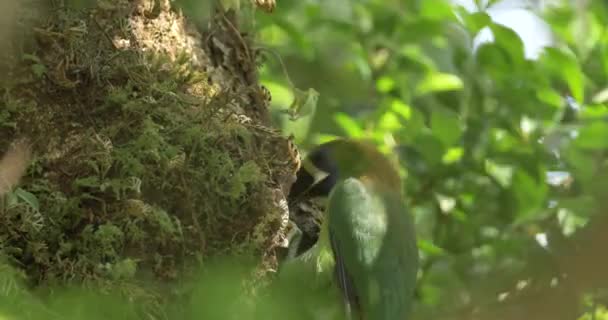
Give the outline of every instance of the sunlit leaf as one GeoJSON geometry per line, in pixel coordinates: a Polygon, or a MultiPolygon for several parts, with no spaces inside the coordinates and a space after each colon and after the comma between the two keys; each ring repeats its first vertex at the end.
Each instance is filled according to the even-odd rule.
{"type": "Polygon", "coordinates": [[[395,99],[396,100],[392,100],[390,107],[392,111],[401,116],[403,119],[408,120],[410,119],[412,114],[411,107],[403,102],[403,101],[395,99]]]}
{"type": "Polygon", "coordinates": [[[402,124],[400,120],[394,112],[388,111],[383,114],[380,118],[378,124],[380,129],[392,132],[397,130],[401,128],[402,124]]]}
{"type": "Polygon", "coordinates": [[[433,92],[452,91],[459,90],[463,88],[463,83],[461,79],[457,76],[452,74],[440,73],[431,72],[427,74],[425,78],[419,83],[416,89],[416,93],[419,95],[427,94],[433,92]]]}
{"type": "Polygon", "coordinates": [[[430,242],[423,239],[419,239],[418,241],[418,245],[419,249],[425,253],[425,254],[433,256],[437,256],[445,254],[445,251],[441,248],[437,246],[430,242]]]}
{"type": "Polygon", "coordinates": [[[395,82],[392,78],[388,77],[383,77],[379,79],[378,79],[376,83],[376,86],[379,92],[385,93],[391,91],[395,86],[395,82]]]}
{"type": "Polygon", "coordinates": [[[470,30],[472,34],[476,34],[483,28],[488,26],[492,23],[492,19],[487,13],[483,12],[475,12],[470,14],[466,13],[463,16],[466,27],[470,30]]]}
{"type": "Polygon", "coordinates": [[[337,113],[334,118],[340,127],[351,137],[362,137],[364,134],[363,130],[355,120],[355,119],[344,113],[337,113]]]}
{"type": "Polygon", "coordinates": [[[487,159],[484,162],[484,166],[486,171],[488,175],[494,178],[503,188],[508,188],[511,184],[514,171],[513,166],[499,164],[491,160],[487,159]]]}
{"type": "Polygon", "coordinates": [[[428,19],[441,20],[451,20],[455,18],[451,2],[444,0],[436,0],[432,1],[421,1],[420,4],[421,5],[420,12],[421,16],[428,19]]]}
{"type": "Polygon", "coordinates": [[[539,90],[538,90],[536,94],[538,99],[543,102],[554,107],[558,108],[564,105],[564,100],[562,96],[556,90],[548,88],[544,88],[539,90]]]}
{"type": "Polygon", "coordinates": [[[457,162],[461,159],[464,153],[463,149],[459,147],[455,147],[457,148],[451,148],[447,150],[442,159],[442,163],[449,164],[457,162]]]}
{"type": "Polygon", "coordinates": [[[599,104],[608,102],[608,88],[604,88],[593,96],[592,101],[599,104]]]}
{"type": "Polygon", "coordinates": [[[567,54],[559,49],[551,48],[546,48],[540,58],[540,60],[547,71],[549,71],[559,76],[562,81],[567,84],[571,94],[577,102],[584,101],[584,76],[577,60],[576,57],[571,54],[567,54]]]}

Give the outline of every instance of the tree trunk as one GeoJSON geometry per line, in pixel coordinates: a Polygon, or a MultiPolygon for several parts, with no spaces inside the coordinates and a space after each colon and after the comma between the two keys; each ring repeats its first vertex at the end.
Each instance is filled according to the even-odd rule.
{"type": "Polygon", "coordinates": [[[3,95],[0,110],[0,150],[9,150],[11,141],[27,139],[32,151],[32,159],[19,185],[3,196],[0,218],[0,249],[36,283],[56,279],[128,281],[151,270],[160,278],[174,278],[184,271],[185,261],[226,252],[254,252],[260,259],[262,271],[276,267],[275,250],[282,240],[287,214],[284,200],[298,165],[297,153],[290,141],[268,127],[268,96],[258,83],[256,57],[248,36],[240,32],[233,12],[216,11],[202,36],[165,0],[128,1],[98,1],[97,7],[80,10],[57,4],[46,7],[23,3],[13,6],[18,19],[10,21],[12,38],[2,43],[6,49],[1,67],[3,95]]]}

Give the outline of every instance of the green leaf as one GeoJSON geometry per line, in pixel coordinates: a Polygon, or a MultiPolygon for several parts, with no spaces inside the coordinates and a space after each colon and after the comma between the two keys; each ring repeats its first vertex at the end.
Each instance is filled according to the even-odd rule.
{"type": "Polygon", "coordinates": [[[33,209],[37,211],[40,209],[39,202],[36,196],[33,194],[21,188],[17,188],[14,192],[14,193],[17,197],[18,198],[26,203],[33,209]]]}
{"type": "Polygon", "coordinates": [[[457,148],[451,148],[447,150],[443,156],[442,161],[445,164],[451,164],[457,162],[461,159],[464,154],[464,149],[460,147],[455,147],[457,148]]]}
{"type": "Polygon", "coordinates": [[[412,111],[410,106],[406,104],[402,101],[397,99],[394,99],[391,103],[390,108],[392,111],[401,116],[404,120],[408,120],[410,119],[412,115],[412,111]]]}
{"type": "Polygon", "coordinates": [[[512,184],[513,170],[512,166],[499,164],[491,160],[487,159],[484,162],[484,167],[487,174],[495,179],[498,183],[498,184],[504,188],[507,188],[512,184]]]}
{"type": "Polygon", "coordinates": [[[96,176],[88,176],[90,177],[79,178],[74,181],[74,185],[77,187],[88,187],[92,188],[101,186],[100,185],[100,181],[98,177],[96,176]]]}
{"type": "Polygon", "coordinates": [[[435,164],[440,163],[443,157],[444,152],[444,148],[440,140],[439,140],[433,135],[429,133],[423,132],[418,135],[414,140],[413,145],[423,156],[429,164],[435,164]]]}
{"type": "Polygon", "coordinates": [[[541,88],[543,89],[539,89],[536,93],[537,98],[541,101],[545,103],[554,107],[559,108],[563,106],[564,100],[560,94],[556,90],[549,88],[541,88]]]}
{"type": "Polygon", "coordinates": [[[575,142],[578,147],[586,149],[603,149],[608,148],[608,125],[604,122],[596,121],[582,128],[581,129],[575,142]]]}
{"type": "Polygon", "coordinates": [[[436,69],[436,64],[434,60],[425,53],[419,44],[405,44],[398,50],[398,54],[411,61],[411,63],[416,64],[416,67],[420,66],[425,70],[431,71],[436,69]]]}
{"type": "Polygon", "coordinates": [[[406,122],[402,131],[403,133],[400,138],[405,141],[410,142],[420,134],[423,130],[427,130],[425,123],[425,117],[422,112],[415,108],[410,108],[409,111],[410,111],[409,118],[406,122]]]}
{"type": "Polygon", "coordinates": [[[483,12],[476,12],[469,15],[466,11],[463,15],[464,23],[465,25],[472,34],[476,34],[482,29],[488,26],[492,23],[492,19],[487,13],[483,12]]]}
{"type": "Polygon", "coordinates": [[[363,129],[359,125],[353,118],[346,114],[340,112],[333,117],[340,127],[351,137],[362,137],[364,134],[363,129]]]}
{"type": "Polygon", "coordinates": [[[585,184],[590,181],[594,179],[595,172],[596,166],[594,159],[588,155],[585,151],[578,148],[567,148],[565,154],[566,158],[569,164],[574,168],[573,173],[577,180],[583,184],[585,184]]]}
{"type": "Polygon", "coordinates": [[[401,43],[411,43],[422,42],[436,36],[441,35],[444,30],[445,23],[441,21],[427,20],[418,19],[413,22],[409,23],[402,23],[401,28],[402,33],[400,33],[398,37],[401,41],[401,43]]]}
{"type": "Polygon", "coordinates": [[[417,242],[418,244],[418,248],[426,254],[430,256],[440,256],[446,254],[445,250],[428,241],[423,239],[419,239],[417,242]]]}
{"type": "Polygon", "coordinates": [[[462,130],[461,128],[460,121],[456,113],[444,108],[436,108],[431,115],[431,129],[434,135],[447,147],[451,146],[457,142],[458,142],[462,134],[462,130]]]}
{"type": "Polygon", "coordinates": [[[556,48],[545,48],[545,52],[541,55],[540,60],[546,71],[559,77],[561,81],[568,85],[568,87],[573,98],[578,101],[584,101],[584,75],[577,59],[573,54],[568,54],[556,48]]]}
{"type": "Polygon", "coordinates": [[[483,67],[484,70],[488,72],[497,80],[513,71],[513,68],[506,50],[500,46],[494,43],[484,43],[477,48],[476,57],[479,65],[483,67]]]}
{"type": "Polygon", "coordinates": [[[539,180],[532,177],[522,170],[517,170],[514,175],[511,189],[514,194],[518,206],[518,210],[516,222],[523,222],[537,219],[546,211],[542,209],[547,193],[548,187],[544,180],[539,180]]]}
{"type": "Polygon", "coordinates": [[[388,112],[383,113],[379,120],[378,121],[378,127],[384,131],[394,132],[401,128],[402,126],[401,120],[399,118],[395,113],[391,111],[386,111],[388,112]]]}
{"type": "Polygon", "coordinates": [[[452,5],[450,2],[443,0],[436,0],[432,1],[420,1],[420,13],[423,18],[434,20],[439,20],[443,21],[450,20],[455,20],[455,16],[453,10],[452,5]]]}
{"type": "Polygon", "coordinates": [[[462,81],[458,76],[451,74],[435,72],[429,72],[416,88],[416,95],[422,95],[427,94],[433,92],[454,91],[462,89],[464,85],[462,81]]]}
{"type": "Polygon", "coordinates": [[[395,88],[395,81],[391,78],[387,76],[386,76],[379,78],[376,82],[376,87],[378,91],[382,93],[386,93],[389,92],[395,88]]]}
{"type": "Polygon", "coordinates": [[[507,51],[514,66],[519,66],[523,62],[525,55],[524,46],[522,41],[516,32],[509,28],[505,26],[498,24],[491,24],[490,28],[494,37],[494,41],[504,49],[507,51]]]}

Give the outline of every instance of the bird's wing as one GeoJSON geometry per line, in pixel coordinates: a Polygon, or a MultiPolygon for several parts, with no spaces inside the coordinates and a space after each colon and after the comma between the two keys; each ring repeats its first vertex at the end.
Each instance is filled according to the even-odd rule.
{"type": "Polygon", "coordinates": [[[346,305],[347,313],[352,311],[360,315],[361,309],[360,300],[364,288],[359,288],[364,281],[361,277],[366,277],[369,269],[373,264],[373,258],[369,254],[380,244],[371,236],[383,231],[377,229],[384,229],[382,220],[370,224],[368,220],[376,218],[374,205],[368,189],[361,180],[354,178],[349,178],[337,184],[330,196],[328,206],[329,236],[336,263],[335,268],[335,274],[337,282],[342,292],[346,305]]]}
{"type": "Polygon", "coordinates": [[[403,319],[411,301],[412,286],[415,282],[415,271],[417,267],[417,251],[415,247],[415,239],[409,217],[400,201],[398,194],[389,196],[380,193],[365,180],[350,178],[337,184],[329,198],[327,218],[330,238],[336,262],[336,276],[345,300],[364,319],[403,319]]]}

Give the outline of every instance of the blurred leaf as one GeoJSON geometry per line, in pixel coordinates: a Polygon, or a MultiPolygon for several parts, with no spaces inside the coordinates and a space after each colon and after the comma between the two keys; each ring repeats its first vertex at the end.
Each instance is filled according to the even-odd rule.
{"type": "Polygon", "coordinates": [[[408,120],[411,118],[412,112],[411,107],[400,100],[394,99],[391,103],[390,107],[392,111],[401,116],[404,120],[408,120]]]}
{"type": "Polygon", "coordinates": [[[460,140],[462,132],[460,121],[456,113],[444,108],[435,108],[431,115],[431,128],[434,135],[447,147],[451,146],[460,140]]]}
{"type": "Polygon", "coordinates": [[[452,5],[449,1],[443,0],[436,0],[434,1],[420,1],[421,8],[420,9],[420,13],[423,18],[435,20],[441,20],[443,21],[456,19],[454,13],[452,9],[452,5]]]}
{"type": "Polygon", "coordinates": [[[484,68],[495,80],[499,80],[513,71],[513,67],[506,51],[500,46],[494,43],[484,43],[478,47],[476,54],[477,60],[480,66],[484,68]]]}
{"type": "Polygon", "coordinates": [[[580,129],[577,139],[575,140],[576,146],[587,149],[596,149],[600,150],[603,149],[608,148],[608,123],[596,121],[580,129]]]}
{"type": "Polygon", "coordinates": [[[464,154],[464,149],[459,147],[455,147],[457,148],[451,148],[447,150],[442,159],[443,164],[449,164],[457,162],[461,159],[464,154]]]}
{"type": "Polygon", "coordinates": [[[432,71],[436,68],[435,65],[436,65],[435,61],[424,52],[420,45],[414,44],[406,44],[401,46],[398,52],[400,55],[410,60],[418,65],[423,67],[424,70],[432,71]]]}
{"type": "Polygon", "coordinates": [[[593,96],[592,101],[595,103],[599,104],[608,102],[608,88],[604,88],[593,96]]]}
{"type": "Polygon", "coordinates": [[[418,246],[421,251],[430,256],[440,256],[445,254],[445,250],[437,246],[430,242],[423,239],[419,239],[418,242],[418,246]]]}
{"type": "Polygon", "coordinates": [[[437,21],[417,19],[412,22],[405,22],[400,26],[401,32],[399,35],[400,40],[406,43],[411,43],[420,42],[441,34],[443,30],[443,22],[437,21]]]}
{"type": "Polygon", "coordinates": [[[508,52],[510,60],[514,67],[522,64],[525,56],[524,50],[524,46],[522,41],[516,32],[509,28],[505,26],[498,24],[491,24],[490,28],[494,37],[494,41],[498,44],[504,49],[508,52]]]}
{"type": "Polygon", "coordinates": [[[380,129],[387,131],[392,132],[396,131],[402,127],[402,124],[400,120],[394,112],[388,111],[383,114],[382,115],[378,121],[378,125],[380,129]]]}
{"type": "Polygon", "coordinates": [[[413,144],[416,149],[425,157],[426,161],[430,164],[437,164],[442,160],[444,152],[444,148],[442,142],[433,135],[429,133],[420,133],[414,140],[413,144]]]}
{"type": "Polygon", "coordinates": [[[301,90],[297,88],[293,88],[294,94],[294,99],[289,109],[292,120],[295,120],[301,117],[310,115],[314,113],[316,109],[319,96],[319,93],[315,89],[311,88],[305,91],[301,90]]]}
{"type": "Polygon", "coordinates": [[[488,26],[492,23],[492,19],[487,13],[483,12],[475,12],[470,14],[467,13],[463,14],[464,23],[469,30],[473,34],[477,34],[479,31],[488,26]]]}
{"type": "Polygon", "coordinates": [[[546,196],[549,187],[544,182],[544,180],[538,181],[522,170],[516,170],[513,179],[511,189],[513,192],[518,205],[518,215],[516,222],[520,223],[526,221],[534,220],[544,213],[543,206],[546,196]]]}
{"type": "Polygon", "coordinates": [[[289,87],[280,83],[270,80],[266,80],[261,83],[272,93],[272,99],[271,103],[273,107],[284,107],[289,105],[293,102],[294,96],[293,98],[293,93],[289,87]]]}
{"type": "Polygon", "coordinates": [[[363,129],[359,125],[353,118],[344,113],[339,113],[335,115],[335,119],[338,124],[348,135],[348,136],[356,138],[363,137],[364,135],[363,129]]]}
{"type": "Polygon", "coordinates": [[[377,88],[379,92],[384,93],[388,92],[394,89],[395,85],[395,81],[391,78],[387,76],[379,78],[376,82],[376,88],[377,88]]]}
{"type": "Polygon", "coordinates": [[[463,88],[463,82],[458,76],[450,74],[430,72],[426,76],[418,85],[415,92],[419,95],[427,94],[433,92],[452,91],[459,90],[463,88]]]}
{"type": "Polygon", "coordinates": [[[487,159],[484,162],[484,166],[486,171],[488,175],[492,177],[504,188],[508,188],[511,184],[514,171],[512,166],[506,165],[501,165],[491,160],[487,159]]]}
{"type": "Polygon", "coordinates": [[[545,52],[541,55],[540,60],[545,68],[549,71],[559,76],[563,82],[567,84],[571,95],[579,102],[584,101],[584,76],[576,58],[572,54],[567,54],[560,50],[555,48],[545,48],[545,52]]]}
{"type": "Polygon", "coordinates": [[[556,90],[548,88],[543,88],[538,90],[536,94],[538,99],[543,102],[554,107],[558,108],[564,105],[564,100],[560,94],[556,90]]]}

